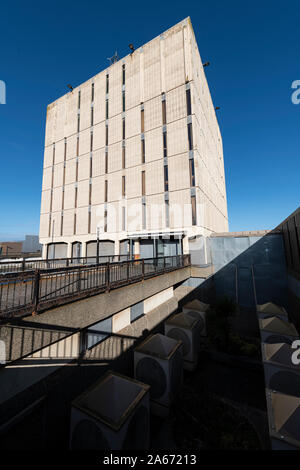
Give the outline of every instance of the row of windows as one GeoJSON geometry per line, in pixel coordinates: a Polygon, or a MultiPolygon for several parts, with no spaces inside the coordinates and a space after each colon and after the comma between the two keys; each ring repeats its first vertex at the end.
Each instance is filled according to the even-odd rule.
{"type": "MultiPolygon", "coordinates": [[[[163,131],[163,155],[165,160],[164,165],[164,185],[165,193],[168,193],[168,177],[167,146],[166,113],[166,100],[164,92],[162,95],[162,109],[163,131]]],[[[145,163],[145,150],[144,127],[144,107],[142,102],[141,107],[141,164],[145,163]]],[[[122,148],[122,168],[126,168],[125,131],[125,117],[122,120],[122,137],[123,141],[122,148]]],[[[195,186],[194,156],[191,157],[189,162],[190,174],[190,182],[191,188],[195,186]]],[[[186,102],[188,117],[191,113],[191,97],[189,84],[187,84],[186,93],[186,102]]],[[[105,140],[106,144],[105,161],[105,173],[108,173],[108,124],[106,124],[106,129],[105,140]]],[[[192,122],[187,123],[188,129],[189,150],[193,150],[193,145],[192,122]]],[[[78,166],[79,136],[77,136],[77,148],[76,171],[75,181],[78,182],[78,166]]],[[[145,196],[145,171],[142,171],[142,196],[145,196]]],[[[80,124],[80,116],[79,112],[80,108],[80,101],[81,95],[79,90],[78,95],[78,127],[80,124]]],[[[125,175],[122,178],[122,194],[125,198],[125,175]]],[[[93,131],[91,131],[90,150],[92,153],[93,149],[93,131]]],[[[64,162],[66,161],[67,141],[65,137],[64,154],[64,162]]],[[[109,74],[106,77],[106,88],[107,94],[109,89],[109,74]]],[[[76,184],[75,189],[75,209],[77,206],[77,195],[78,189],[76,184]]],[[[54,170],[55,152],[55,144],[53,144],[53,162],[52,170],[54,170]]],[[[92,185],[90,180],[89,193],[89,204],[91,204],[91,191],[92,185]]],[[[105,202],[107,202],[107,180],[105,180],[105,202]]],[[[90,178],[92,178],[92,156],[90,159],[90,178]]],[[[63,187],[65,184],[65,165],[64,163],[63,178],[63,187]]],[[[123,84],[125,84],[125,68],[123,65],[123,84]]],[[[50,214],[52,211],[52,192],[51,190],[50,209],[50,214]]],[[[54,171],[52,171],[51,189],[53,189],[53,183],[54,171]]],[[[92,84],[92,102],[94,98],[94,84],[92,84]]],[[[62,205],[62,211],[64,208],[64,192],[63,190],[62,205]]],[[[194,207],[196,202],[192,195],[192,207],[194,207]]],[[[106,101],[106,108],[108,113],[108,98],[106,101]]],[[[125,102],[125,91],[123,91],[124,97],[124,104],[125,102]]],[[[169,211],[169,207],[167,207],[167,214],[169,211]]],[[[50,223],[49,225],[49,234],[50,232],[50,223]]],[[[166,202],[166,206],[168,206],[168,202],[166,202]]]]}

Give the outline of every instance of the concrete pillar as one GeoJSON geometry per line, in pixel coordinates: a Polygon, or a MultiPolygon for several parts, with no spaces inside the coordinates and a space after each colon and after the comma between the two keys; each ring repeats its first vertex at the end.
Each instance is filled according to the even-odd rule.
{"type": "Polygon", "coordinates": [[[47,259],[47,255],[48,245],[46,244],[44,244],[42,248],[42,259],[47,259]]]}
{"type": "Polygon", "coordinates": [[[87,249],[87,244],[86,242],[82,242],[81,247],[81,257],[86,257],[87,249]]]}
{"type": "Polygon", "coordinates": [[[140,244],[139,240],[134,240],[134,253],[135,257],[136,255],[140,255],[140,244]]]}
{"type": "Polygon", "coordinates": [[[71,258],[72,256],[72,243],[69,242],[67,245],[67,258],[71,258]]]}
{"type": "Polygon", "coordinates": [[[120,254],[120,242],[119,240],[115,240],[114,245],[114,255],[117,256],[120,254]]]}
{"type": "Polygon", "coordinates": [[[189,245],[188,236],[184,236],[182,240],[182,246],[183,254],[189,254],[189,245]]]}

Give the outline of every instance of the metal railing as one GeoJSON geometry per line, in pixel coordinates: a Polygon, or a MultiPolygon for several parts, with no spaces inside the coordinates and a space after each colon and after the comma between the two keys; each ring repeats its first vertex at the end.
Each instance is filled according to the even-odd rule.
{"type": "Polygon", "coordinates": [[[112,263],[106,263],[39,270],[14,273],[0,274],[0,317],[6,318],[40,312],[52,307],[102,292],[174,270],[190,266],[190,255],[178,255],[156,258],[131,260],[112,263]]]}
{"type": "Polygon", "coordinates": [[[130,255],[119,255],[99,256],[98,259],[96,255],[95,256],[66,258],[44,259],[29,260],[25,258],[18,260],[10,261],[0,260],[0,274],[6,273],[30,271],[38,269],[50,269],[74,266],[90,265],[95,264],[110,262],[111,263],[123,261],[126,261],[130,259],[130,255]]]}

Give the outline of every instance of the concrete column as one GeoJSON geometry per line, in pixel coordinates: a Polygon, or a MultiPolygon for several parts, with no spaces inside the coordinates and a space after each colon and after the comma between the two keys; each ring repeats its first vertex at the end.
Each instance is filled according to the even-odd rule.
{"type": "Polygon", "coordinates": [[[136,255],[140,255],[140,244],[139,240],[134,240],[134,253],[135,257],[136,255]]]}
{"type": "Polygon", "coordinates": [[[188,236],[184,236],[182,240],[182,246],[183,254],[189,254],[189,247],[188,236]]]}
{"type": "Polygon", "coordinates": [[[87,249],[87,244],[86,242],[82,242],[81,247],[81,257],[86,257],[87,249]]]}
{"type": "Polygon", "coordinates": [[[46,259],[47,257],[47,253],[48,245],[46,244],[44,244],[42,248],[42,259],[46,259]]]}
{"type": "Polygon", "coordinates": [[[120,242],[119,240],[115,240],[114,245],[114,255],[117,256],[120,254],[120,242]]]}
{"type": "Polygon", "coordinates": [[[71,258],[72,256],[72,243],[69,242],[67,245],[67,258],[71,258]]]}

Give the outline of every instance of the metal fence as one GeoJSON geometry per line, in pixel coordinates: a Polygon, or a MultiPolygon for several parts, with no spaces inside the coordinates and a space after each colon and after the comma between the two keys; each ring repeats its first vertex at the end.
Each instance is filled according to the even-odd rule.
{"type": "Polygon", "coordinates": [[[55,306],[102,292],[174,270],[185,267],[190,265],[190,255],[178,255],[165,257],[124,261],[113,263],[105,263],[93,265],[73,266],[22,272],[16,273],[9,273],[0,275],[0,317],[9,317],[39,312],[55,306]]]}
{"type": "Polygon", "coordinates": [[[48,259],[29,259],[23,258],[19,260],[15,260],[11,261],[0,260],[0,274],[10,273],[15,272],[20,272],[45,269],[50,269],[66,267],[89,265],[109,262],[111,263],[123,261],[126,261],[130,259],[129,255],[112,255],[110,256],[99,256],[97,259],[97,256],[83,257],[64,258],[48,259]]]}

